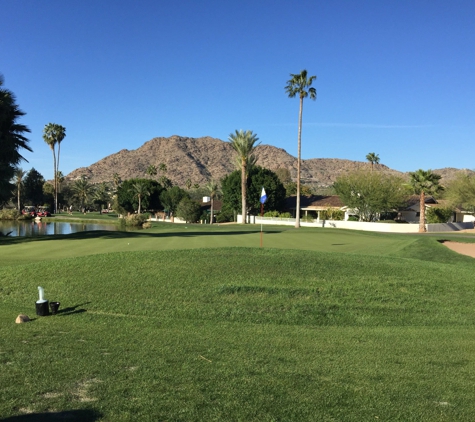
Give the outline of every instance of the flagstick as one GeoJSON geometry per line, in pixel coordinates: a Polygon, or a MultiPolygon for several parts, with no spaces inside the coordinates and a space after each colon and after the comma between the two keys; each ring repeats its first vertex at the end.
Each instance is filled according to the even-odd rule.
{"type": "MultiPolygon", "coordinates": [[[[262,220],[261,220],[261,224],[260,241],[260,246],[262,249],[263,245],[263,227],[262,220]]],[[[263,217],[263,203],[261,203],[261,218],[263,217]]]]}

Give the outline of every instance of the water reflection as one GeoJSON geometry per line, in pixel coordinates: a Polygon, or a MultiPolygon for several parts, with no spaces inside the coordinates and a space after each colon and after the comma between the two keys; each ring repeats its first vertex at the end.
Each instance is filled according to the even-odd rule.
{"type": "Polygon", "coordinates": [[[47,222],[31,220],[31,221],[9,221],[0,221],[0,232],[5,235],[10,232],[10,236],[18,236],[31,237],[45,235],[67,234],[95,230],[99,230],[118,231],[118,226],[111,224],[74,223],[64,222],[47,222]]]}

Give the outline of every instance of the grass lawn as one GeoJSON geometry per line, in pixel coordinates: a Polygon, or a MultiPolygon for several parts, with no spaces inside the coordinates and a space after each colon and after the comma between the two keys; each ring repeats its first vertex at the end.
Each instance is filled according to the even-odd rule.
{"type": "Polygon", "coordinates": [[[264,248],[260,248],[260,226],[193,226],[162,224],[145,231],[88,233],[32,239],[8,238],[0,239],[0,421],[54,420],[117,421],[469,421],[475,420],[473,393],[475,378],[475,292],[473,276],[474,259],[456,254],[436,241],[441,238],[474,241],[474,237],[378,234],[331,229],[264,227],[264,248]],[[59,315],[37,318],[34,309],[38,285],[44,286],[46,298],[62,302],[59,315]],[[13,323],[20,312],[36,319],[26,324],[13,323]]]}

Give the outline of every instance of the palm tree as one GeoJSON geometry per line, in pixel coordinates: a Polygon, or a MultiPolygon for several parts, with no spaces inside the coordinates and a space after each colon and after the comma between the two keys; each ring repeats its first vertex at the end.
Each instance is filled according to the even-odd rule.
{"type": "Polygon", "coordinates": [[[75,181],[71,187],[75,197],[79,200],[80,204],[80,208],[84,208],[87,204],[89,199],[94,195],[95,188],[92,184],[88,182],[87,178],[84,176],[80,179],[75,181]]]}
{"type": "Polygon", "coordinates": [[[23,186],[23,179],[26,173],[26,171],[22,170],[22,169],[18,167],[16,168],[15,169],[14,176],[14,180],[17,190],[17,203],[18,211],[22,210],[21,209],[21,190],[23,186]]]}
{"type": "Polygon", "coordinates": [[[210,224],[213,224],[213,217],[214,199],[218,199],[219,198],[221,194],[221,190],[219,185],[216,181],[212,180],[210,180],[205,186],[206,189],[209,194],[210,198],[211,205],[210,212],[210,224]]]}
{"type": "Polygon", "coordinates": [[[141,199],[145,196],[149,196],[150,194],[145,184],[140,182],[137,182],[132,185],[131,191],[133,194],[135,199],[136,196],[138,200],[138,214],[141,214],[141,199]]]}
{"type": "Polygon", "coordinates": [[[53,154],[54,172],[54,199],[55,203],[54,212],[57,213],[57,204],[58,200],[57,196],[58,190],[58,174],[60,150],[60,145],[62,141],[66,135],[66,129],[62,126],[58,124],[50,123],[45,126],[43,132],[43,137],[44,141],[48,144],[51,149],[53,154]],[[57,143],[58,148],[57,155],[55,148],[57,143]]]}
{"type": "Polygon", "coordinates": [[[371,163],[371,171],[373,171],[373,168],[374,164],[379,164],[380,160],[379,155],[372,152],[373,153],[368,153],[366,156],[366,160],[371,163]]]}
{"type": "Polygon", "coordinates": [[[439,181],[441,178],[441,176],[432,172],[432,170],[424,170],[420,169],[415,172],[409,172],[410,180],[410,184],[415,194],[420,195],[420,215],[419,232],[426,232],[425,221],[425,195],[433,195],[443,190],[443,187],[439,185],[439,181]]]}
{"type": "Polygon", "coordinates": [[[27,145],[29,141],[24,135],[30,131],[26,126],[18,123],[18,120],[25,114],[16,103],[14,94],[3,86],[4,80],[2,75],[0,75],[0,151],[0,207],[11,199],[11,194],[14,186],[11,182],[14,176],[16,166],[23,160],[27,161],[21,154],[21,149],[32,152],[31,147],[27,145]]]}
{"type": "Polygon", "coordinates": [[[154,165],[149,165],[146,172],[153,180],[153,177],[157,175],[157,167],[154,165]]]}
{"type": "Polygon", "coordinates": [[[64,174],[60,171],[57,172],[58,188],[58,192],[61,193],[61,186],[65,179],[64,174]]]}
{"type": "Polygon", "coordinates": [[[258,144],[255,143],[258,141],[257,135],[248,130],[243,132],[242,128],[240,131],[236,130],[234,134],[232,132],[228,138],[232,147],[237,153],[241,163],[241,183],[242,205],[242,223],[246,225],[246,217],[247,211],[246,207],[247,175],[248,162],[258,144]]]}
{"type": "Polygon", "coordinates": [[[309,96],[311,100],[315,100],[317,96],[316,89],[311,86],[316,77],[314,76],[307,77],[307,70],[302,70],[300,74],[290,74],[291,78],[287,83],[285,89],[290,99],[299,96],[300,101],[299,116],[298,139],[298,151],[297,174],[297,187],[296,220],[295,227],[300,228],[300,186],[301,164],[301,140],[302,122],[303,100],[309,96]]]}
{"type": "Polygon", "coordinates": [[[116,192],[122,182],[121,178],[118,173],[114,173],[113,176],[113,184],[116,192]]]}

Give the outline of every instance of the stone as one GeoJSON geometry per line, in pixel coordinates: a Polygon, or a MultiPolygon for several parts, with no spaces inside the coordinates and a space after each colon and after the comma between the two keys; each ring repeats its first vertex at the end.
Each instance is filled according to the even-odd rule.
{"type": "Polygon", "coordinates": [[[16,319],[15,323],[23,323],[31,321],[29,317],[28,316],[24,314],[20,314],[16,319]]]}

